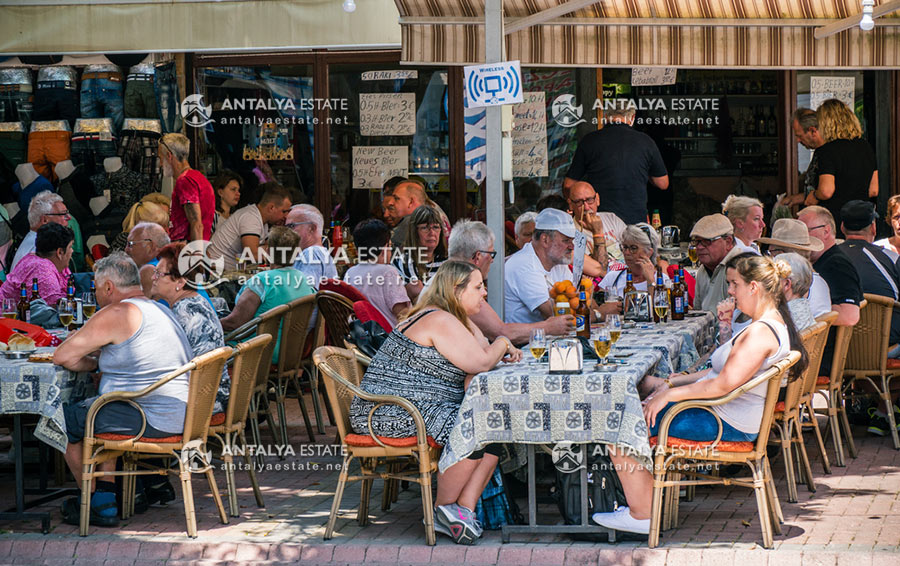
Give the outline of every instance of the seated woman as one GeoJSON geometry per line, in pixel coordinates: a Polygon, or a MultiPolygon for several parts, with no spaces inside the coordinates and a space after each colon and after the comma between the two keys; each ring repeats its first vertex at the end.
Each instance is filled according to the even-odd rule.
{"type": "Polygon", "coordinates": [[[0,288],[0,299],[19,299],[21,286],[24,283],[30,300],[33,280],[37,278],[39,295],[48,305],[55,307],[58,300],[66,296],[67,280],[70,274],[68,266],[73,253],[74,233],[70,228],[51,222],[42,226],[36,231],[35,252],[24,256],[16,265],[0,288]]]}
{"type": "MultiPolygon", "coordinates": [[[[168,244],[159,250],[158,262],[153,273],[151,292],[151,298],[155,300],[165,300],[171,309],[177,321],[184,330],[192,349],[194,357],[224,346],[224,331],[215,311],[207,299],[198,294],[189,282],[192,272],[181,273],[178,258],[186,244],[182,242],[168,244]]],[[[223,412],[227,405],[230,388],[230,376],[224,367],[216,398],[216,407],[213,412],[223,412]]]]}
{"type": "MultiPolygon", "coordinates": [[[[292,266],[294,252],[299,243],[299,236],[292,230],[283,226],[276,226],[269,231],[267,241],[267,251],[272,269],[258,273],[250,278],[243,286],[237,296],[235,307],[229,315],[221,319],[223,330],[229,331],[239,327],[253,318],[277,306],[288,303],[296,299],[315,293],[314,289],[308,284],[303,274],[292,266]]],[[[279,329],[272,361],[276,364],[280,351],[280,343],[281,329],[279,329]]]]}
{"type": "Polygon", "coordinates": [[[391,252],[390,230],[384,222],[376,219],[368,219],[359,223],[352,234],[359,254],[359,263],[349,268],[342,279],[360,291],[366,298],[388,321],[392,328],[396,326],[399,317],[410,308],[410,302],[399,272],[395,267],[389,264],[391,252]]]}
{"type": "MultiPolygon", "coordinates": [[[[623,296],[627,278],[626,273],[631,273],[635,290],[652,292],[652,288],[655,283],[659,257],[658,252],[660,241],[658,233],[649,225],[645,223],[627,226],[623,232],[619,242],[627,269],[615,270],[610,270],[600,282],[600,288],[606,288],[613,289],[616,295],[623,296]]],[[[606,303],[597,309],[604,314],[615,312],[621,314],[621,306],[616,303],[606,303]]],[[[663,269],[663,283],[667,283],[671,280],[663,269]]]]}
{"type": "MultiPolygon", "coordinates": [[[[652,392],[644,401],[644,413],[651,436],[655,436],[664,413],[676,402],[691,399],[711,399],[723,396],[751,380],[788,355],[791,350],[799,350],[802,359],[790,369],[790,380],[799,378],[805,370],[808,358],[783,296],[781,280],[790,276],[790,268],[785,262],[749,253],[743,253],[728,260],[726,274],[729,294],[735,298],[738,308],[752,318],[753,322],[734,338],[716,349],[711,358],[712,368],[691,374],[676,374],[664,379],[648,376],[641,381],[642,387],[652,392]]],[[[644,534],[649,532],[652,496],[652,475],[629,456],[616,452],[611,458],[618,471],[629,505],[610,513],[598,513],[593,516],[595,522],[608,528],[644,534]]],[[[722,422],[722,441],[753,441],[758,436],[768,386],[763,384],[729,402],[712,408],[722,422]]],[[[718,433],[717,421],[711,413],[703,409],[690,409],[678,414],[670,424],[668,432],[671,437],[697,441],[713,441],[718,433]]]]}
{"type": "MultiPolygon", "coordinates": [[[[438,270],[407,319],[394,329],[373,359],[359,387],[369,393],[401,396],[411,401],[423,415],[428,435],[439,444],[446,445],[455,422],[465,391],[473,375],[491,369],[500,361],[518,361],[522,354],[508,339],[502,336],[490,344],[468,317],[480,310],[487,292],[480,271],[469,262],[447,261],[438,270]]],[[[498,461],[496,451],[489,447],[484,451],[479,451],[439,475],[434,522],[435,530],[452,537],[459,544],[473,544],[482,533],[473,511],[498,461]]],[[[390,437],[407,437],[416,435],[415,423],[405,410],[395,405],[383,405],[374,411],[372,422],[374,435],[390,437]]],[[[350,408],[351,425],[356,433],[369,434],[367,419],[373,403],[355,397],[350,408]]]]}
{"type": "Polygon", "coordinates": [[[408,232],[403,235],[403,254],[396,254],[392,263],[399,271],[403,279],[410,301],[414,304],[428,281],[448,256],[448,235],[445,229],[439,209],[423,204],[413,211],[406,226],[408,232]]]}

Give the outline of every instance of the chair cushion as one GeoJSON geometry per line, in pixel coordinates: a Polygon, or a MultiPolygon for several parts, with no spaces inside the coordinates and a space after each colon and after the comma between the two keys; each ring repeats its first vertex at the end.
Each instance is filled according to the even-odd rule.
{"type": "Polygon", "coordinates": [[[775,410],[776,413],[783,413],[785,409],[785,403],[784,401],[780,401],[776,403],[775,410]]]}
{"type": "MultiPolygon", "coordinates": [[[[719,452],[752,452],[755,446],[755,442],[745,441],[720,441],[716,447],[719,452]]],[[[711,441],[699,441],[689,440],[672,437],[668,437],[667,442],[668,447],[673,448],[688,448],[692,449],[709,447],[714,443],[711,441]]],[[[655,447],[658,443],[658,437],[654,436],[649,439],[651,447],[655,447]]]]}
{"type": "MultiPolygon", "coordinates": [[[[180,443],[184,440],[182,435],[173,435],[173,436],[158,438],[142,437],[137,440],[139,442],[162,444],[173,444],[180,443]]],[[[96,438],[109,441],[123,441],[130,440],[134,435],[130,435],[111,433],[101,433],[95,435],[96,438]]]]}
{"type": "Polygon", "coordinates": [[[819,386],[828,386],[830,382],[830,376],[819,376],[816,381],[816,385],[819,386]]]}
{"type": "MultiPolygon", "coordinates": [[[[345,436],[344,441],[347,445],[355,447],[377,447],[379,446],[371,436],[350,433],[345,436]]],[[[393,438],[389,437],[379,436],[378,439],[386,445],[390,447],[403,448],[416,446],[417,442],[416,437],[393,438]]],[[[442,447],[429,435],[427,439],[429,446],[436,448],[442,447]]]]}
{"type": "Polygon", "coordinates": [[[889,358],[888,360],[887,358],[887,363],[886,368],[889,369],[900,369],[900,359],[889,358]]]}
{"type": "Polygon", "coordinates": [[[210,426],[219,426],[224,424],[226,417],[225,413],[216,413],[211,416],[210,422],[210,426]]]}

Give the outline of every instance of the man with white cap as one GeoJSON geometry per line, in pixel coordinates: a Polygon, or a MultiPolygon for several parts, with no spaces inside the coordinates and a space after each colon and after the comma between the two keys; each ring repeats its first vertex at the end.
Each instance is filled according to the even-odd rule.
{"type": "MultiPolygon", "coordinates": [[[[761,245],[768,245],[768,255],[775,257],[781,253],[795,252],[810,261],[812,252],[821,252],[824,248],[823,242],[819,239],[810,235],[807,226],[801,221],[790,218],[782,218],[775,221],[772,227],[771,237],[758,239],[757,242],[761,245]]],[[[829,286],[820,275],[814,271],[811,285],[807,297],[813,317],[818,317],[832,310],[829,286]]]]}
{"type": "Polygon", "coordinates": [[[744,251],[735,245],[732,223],[723,214],[712,214],[701,218],[694,226],[691,232],[691,241],[696,246],[698,259],[701,266],[696,275],[696,289],[694,303],[696,309],[717,313],[717,304],[728,297],[725,265],[733,257],[744,251]]]}
{"type": "Polygon", "coordinates": [[[529,323],[540,322],[553,316],[553,304],[549,296],[550,287],[556,282],[572,278],[572,273],[568,266],[572,259],[576,229],[573,218],[565,212],[555,209],[549,208],[540,212],[535,221],[535,228],[531,242],[510,257],[505,266],[505,321],[509,323],[529,323]]]}

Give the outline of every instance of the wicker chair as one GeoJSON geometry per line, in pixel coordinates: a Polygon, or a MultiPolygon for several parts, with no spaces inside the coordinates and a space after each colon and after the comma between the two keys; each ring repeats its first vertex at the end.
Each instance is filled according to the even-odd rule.
{"type": "MultiPolygon", "coordinates": [[[[283,319],[278,362],[270,369],[269,380],[275,391],[275,400],[280,426],[281,438],[287,443],[288,435],[285,402],[288,386],[293,385],[297,392],[300,409],[311,442],[315,442],[315,436],[300,386],[300,377],[303,372],[302,359],[303,349],[306,342],[310,321],[313,313],[316,297],[312,294],[287,303],[288,309],[283,319]]],[[[318,396],[314,393],[312,397],[315,413],[318,419],[320,413],[318,396]]]]}
{"type": "Polygon", "coordinates": [[[427,545],[435,545],[431,475],[436,471],[440,448],[427,434],[422,416],[411,402],[399,396],[372,395],[363,391],[359,386],[364,371],[363,364],[365,358],[345,349],[332,347],[320,347],[314,353],[313,358],[322,375],[329,401],[335,415],[339,435],[345,454],[324,538],[329,541],[332,537],[344,490],[348,482],[362,481],[361,498],[357,518],[360,526],[368,524],[368,502],[374,479],[412,481],[420,484],[427,545]],[[354,396],[381,404],[396,404],[406,409],[416,422],[417,436],[408,438],[391,438],[354,434],[350,426],[349,409],[354,396]],[[355,459],[359,460],[361,472],[358,476],[349,476],[350,464],[355,459]],[[383,464],[387,466],[386,471],[378,472],[377,467],[383,464]],[[401,462],[407,465],[401,469],[401,462]]]}
{"type": "MultiPolygon", "coordinates": [[[[286,442],[281,435],[281,425],[273,418],[268,398],[269,382],[269,370],[275,346],[275,338],[265,346],[261,361],[262,367],[257,376],[250,405],[249,420],[252,443],[257,446],[262,445],[258,419],[260,411],[263,411],[269,425],[270,431],[277,444],[282,445],[286,442]]],[[[257,327],[257,335],[269,334],[271,336],[276,337],[284,317],[289,308],[287,304],[277,306],[260,315],[260,321],[257,327]]],[[[259,465],[264,464],[264,457],[262,451],[258,451],[256,458],[259,465]]]]}
{"type": "MultiPolygon", "coordinates": [[[[346,347],[344,337],[349,334],[349,320],[354,314],[352,301],[342,294],[326,290],[317,292],[316,299],[318,314],[317,325],[313,345],[313,350],[324,345],[330,345],[340,347],[346,347]]],[[[317,396],[319,389],[318,371],[310,356],[305,368],[310,376],[312,394],[317,396]]],[[[325,433],[321,426],[324,421],[319,411],[316,417],[320,432],[325,433]]],[[[325,404],[331,422],[335,423],[335,417],[332,413],[330,404],[325,404]]],[[[318,402],[314,404],[314,409],[319,410],[320,406],[318,402]]]]}
{"type": "Polygon", "coordinates": [[[861,380],[866,381],[874,387],[882,401],[888,406],[887,418],[891,432],[894,448],[900,450],[900,439],[897,432],[890,387],[892,380],[900,375],[900,360],[888,359],[887,354],[890,348],[890,337],[891,321],[894,310],[900,308],[900,303],[892,298],[867,293],[863,294],[869,306],[860,312],[860,319],[855,328],[850,342],[844,367],[845,385],[845,389],[851,387],[854,381],[861,380]],[[880,383],[874,379],[880,377],[880,383]]]}
{"type": "Polygon", "coordinates": [[[652,548],[658,546],[664,513],[670,517],[667,525],[674,526],[677,521],[678,505],[678,492],[681,486],[702,485],[737,485],[751,488],[755,491],[763,538],[763,546],[770,549],[773,544],[773,530],[780,534],[780,523],[783,518],[766,452],[767,445],[782,378],[787,370],[799,360],[801,354],[792,350],[787,357],[769,369],[723,397],[705,400],[688,400],[677,403],[666,412],[661,420],[658,436],[651,439],[651,445],[655,442],[652,511],[648,545],[652,548]],[[762,384],[767,384],[767,392],[759,435],[755,442],[725,442],[720,440],[721,426],[716,440],[707,442],[697,442],[668,437],[668,430],[673,418],[682,411],[693,408],[700,408],[711,412],[721,424],[720,418],[709,408],[724,404],[762,384]],[[698,473],[685,468],[684,460],[729,464],[746,464],[751,470],[752,478],[724,478],[698,473]],[[682,475],[695,479],[681,480],[682,475]]]}
{"type": "Polygon", "coordinates": [[[136,475],[177,475],[181,480],[188,536],[196,539],[197,530],[191,482],[191,473],[205,473],[222,523],[227,524],[228,520],[219,494],[206,444],[210,421],[216,394],[226,360],[232,354],[232,347],[223,347],[194,358],[191,362],[163,377],[151,386],[139,391],[128,392],[114,391],[100,396],[92,403],[86,418],[82,460],[83,464],[81,492],[80,536],[88,536],[92,479],[106,475],[123,475],[122,517],[127,518],[134,513],[135,479],[136,475]],[[183,433],[164,438],[142,438],[143,430],[135,436],[108,433],[94,434],[94,422],[98,411],[106,404],[117,401],[128,402],[144,414],[136,400],[156,390],[173,379],[190,371],[189,387],[183,433]],[[137,469],[140,458],[175,457],[179,466],[179,471],[168,468],[137,469]],[[94,471],[97,465],[114,459],[123,456],[123,470],[111,472],[94,471]]]}
{"type": "MultiPolygon", "coordinates": [[[[796,444],[799,466],[809,490],[815,492],[815,487],[802,433],[802,413],[812,394],[826,341],[829,324],[825,322],[818,322],[802,332],[801,337],[809,357],[809,365],[802,378],[789,382],[785,388],[785,400],[776,404],[771,440],[772,444],[780,444],[785,467],[788,490],[788,501],[793,503],[798,500],[792,447],[796,444]]],[[[817,425],[815,429],[820,448],[825,458],[826,470],[831,471],[817,425]]],[[[811,419],[815,423],[815,415],[811,419]]]]}
{"type": "Polygon", "coordinates": [[[224,462],[230,514],[234,517],[239,516],[234,470],[234,452],[242,452],[258,507],[265,507],[254,468],[247,453],[247,444],[244,432],[254,389],[260,373],[268,368],[263,356],[267,345],[273,340],[270,334],[263,334],[236,345],[232,368],[231,385],[228,405],[224,413],[213,414],[208,434],[222,445],[222,458],[224,462]]]}

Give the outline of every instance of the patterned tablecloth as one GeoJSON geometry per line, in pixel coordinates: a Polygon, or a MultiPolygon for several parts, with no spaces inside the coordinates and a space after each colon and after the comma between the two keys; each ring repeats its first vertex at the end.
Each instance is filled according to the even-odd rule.
{"type": "MultiPolygon", "coordinates": [[[[29,414],[41,416],[34,434],[37,438],[63,453],[66,449],[67,441],[63,409],[65,403],[86,398],[93,393],[93,383],[87,374],[77,374],[50,363],[32,363],[25,360],[9,360],[0,356],[0,415],[29,414]]],[[[38,348],[38,352],[54,350],[52,348],[38,348]]]]}
{"type": "Polygon", "coordinates": [[[674,367],[682,371],[699,358],[695,343],[705,345],[715,317],[709,314],[645,329],[640,328],[626,329],[612,353],[631,352],[626,364],[619,364],[614,371],[597,371],[593,360],[586,360],[582,374],[550,375],[546,363],[532,365],[527,362],[500,365],[492,370],[476,375],[469,385],[448,444],[444,449],[438,466],[443,471],[489,443],[551,444],[560,442],[613,444],[629,448],[643,465],[649,465],[651,454],[646,426],[636,384],[650,372],[667,375],[671,371],[660,371],[660,367],[674,367]]]}

